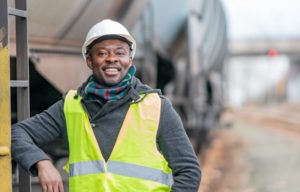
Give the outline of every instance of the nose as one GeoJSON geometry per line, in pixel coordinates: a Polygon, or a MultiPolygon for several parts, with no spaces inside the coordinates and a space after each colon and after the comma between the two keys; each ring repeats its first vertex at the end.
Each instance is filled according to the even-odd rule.
{"type": "Polygon", "coordinates": [[[118,61],[118,57],[113,53],[109,53],[107,57],[106,58],[107,63],[108,62],[112,62],[113,63],[118,61]]]}

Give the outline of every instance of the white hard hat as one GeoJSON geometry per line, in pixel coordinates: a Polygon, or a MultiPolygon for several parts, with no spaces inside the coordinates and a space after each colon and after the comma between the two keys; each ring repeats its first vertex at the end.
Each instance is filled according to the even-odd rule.
{"type": "Polygon", "coordinates": [[[87,48],[88,46],[92,44],[92,42],[102,37],[104,38],[103,40],[107,38],[108,39],[113,39],[113,37],[119,37],[128,43],[130,46],[131,53],[132,57],[134,57],[136,49],[136,43],[134,39],[123,25],[115,21],[109,20],[110,19],[106,19],[96,24],[91,28],[87,34],[85,41],[82,47],[82,52],[84,60],[86,60],[87,48]]]}

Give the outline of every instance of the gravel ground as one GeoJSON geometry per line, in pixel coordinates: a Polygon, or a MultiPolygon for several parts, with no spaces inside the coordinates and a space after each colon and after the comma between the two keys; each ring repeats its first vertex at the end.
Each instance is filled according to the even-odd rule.
{"type": "Polygon", "coordinates": [[[275,128],[271,125],[263,125],[255,124],[244,119],[243,120],[233,117],[232,119],[233,125],[230,129],[226,129],[214,134],[215,138],[210,147],[205,153],[201,160],[203,168],[203,178],[199,192],[296,192],[300,191],[300,135],[279,129],[275,128]]]}

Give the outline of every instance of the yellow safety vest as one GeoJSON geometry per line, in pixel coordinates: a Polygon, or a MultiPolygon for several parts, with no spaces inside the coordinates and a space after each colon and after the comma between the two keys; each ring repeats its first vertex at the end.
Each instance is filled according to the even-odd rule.
{"type": "Polygon", "coordinates": [[[66,121],[69,145],[69,160],[65,169],[69,174],[69,191],[73,192],[163,192],[170,191],[173,180],[172,171],[169,167],[167,162],[158,150],[156,146],[156,138],[160,116],[161,101],[158,94],[154,93],[143,95],[144,99],[137,103],[132,103],[129,108],[112,152],[108,160],[106,162],[103,157],[86,113],[82,107],[81,102],[81,97],[74,98],[76,91],[71,89],[66,96],[64,104],[64,112],[66,121]]]}

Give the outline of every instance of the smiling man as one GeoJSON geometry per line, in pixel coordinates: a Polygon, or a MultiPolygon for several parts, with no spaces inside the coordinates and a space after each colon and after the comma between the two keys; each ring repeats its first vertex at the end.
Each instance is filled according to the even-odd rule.
{"type": "Polygon", "coordinates": [[[168,99],[163,96],[159,90],[153,89],[142,83],[134,76],[136,69],[133,63],[137,43],[124,26],[117,22],[110,20],[104,20],[92,27],[88,33],[82,49],[83,57],[93,74],[76,90],[70,90],[63,99],[59,101],[44,112],[14,125],[12,132],[12,148],[13,156],[23,168],[27,170],[34,176],[38,176],[44,192],[62,192],[63,188],[61,177],[47,155],[39,147],[59,137],[63,138],[69,145],[69,158],[65,169],[69,174],[69,192],[145,192],[160,191],[197,192],[200,181],[201,174],[198,161],[184,129],[181,121],[168,99]]]}

